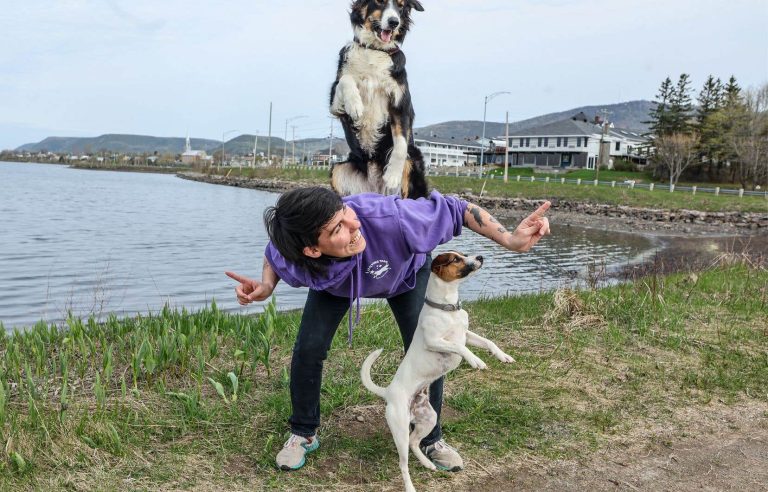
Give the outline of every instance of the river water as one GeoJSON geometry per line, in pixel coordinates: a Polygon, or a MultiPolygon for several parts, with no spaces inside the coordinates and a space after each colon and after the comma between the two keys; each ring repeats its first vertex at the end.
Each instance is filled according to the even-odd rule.
{"type": "MultiPolygon", "coordinates": [[[[278,194],[183,180],[171,175],[78,170],[56,165],[0,163],[0,321],[6,329],[29,326],[39,321],[60,322],[70,313],[77,316],[130,315],[160,310],[166,303],[175,308],[200,309],[215,299],[222,310],[249,313],[261,311],[261,306],[239,307],[233,294],[234,282],[222,273],[227,269],[260,279],[262,255],[267,239],[261,220],[264,207],[274,204],[278,194]]],[[[637,261],[659,247],[650,237],[552,225],[552,235],[544,239],[532,253],[521,255],[508,252],[470,231],[437,250],[454,249],[486,257],[484,268],[461,288],[463,299],[548,290],[583,280],[591,263],[612,270],[637,261]]],[[[301,308],[307,291],[280,284],[276,291],[278,309],[301,308]]],[[[503,224],[512,229],[516,224],[503,224]]]]}

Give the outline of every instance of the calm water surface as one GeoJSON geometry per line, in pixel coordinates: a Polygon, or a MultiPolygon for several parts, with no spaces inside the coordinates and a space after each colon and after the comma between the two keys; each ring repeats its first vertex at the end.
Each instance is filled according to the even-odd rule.
{"type": "MultiPolygon", "coordinates": [[[[164,304],[196,310],[215,300],[223,310],[246,313],[261,311],[259,305],[241,309],[234,297],[234,283],[222,273],[228,269],[260,279],[261,258],[267,239],[261,221],[262,210],[275,202],[278,194],[193,182],[168,175],[77,170],[61,166],[0,162],[0,321],[7,328],[28,326],[38,321],[59,322],[70,312],[78,316],[117,314],[121,316],[160,310],[164,304]]],[[[532,254],[516,255],[469,231],[437,251],[453,248],[486,257],[485,267],[464,286],[461,296],[466,299],[512,293],[546,290],[573,282],[592,263],[605,263],[609,269],[632,262],[657,248],[650,238],[642,236],[552,225],[553,235],[542,241],[532,254]]],[[[307,291],[280,284],[276,290],[279,309],[302,307],[307,291]]]]}

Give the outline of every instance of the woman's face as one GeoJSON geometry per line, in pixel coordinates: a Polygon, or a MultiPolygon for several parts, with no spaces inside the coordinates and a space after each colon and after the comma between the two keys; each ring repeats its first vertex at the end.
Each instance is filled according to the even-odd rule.
{"type": "Polygon", "coordinates": [[[352,207],[345,206],[335,214],[328,223],[321,228],[317,246],[304,248],[304,253],[308,256],[315,258],[323,255],[341,258],[351,257],[364,251],[366,247],[366,242],[360,231],[360,222],[352,207]]]}

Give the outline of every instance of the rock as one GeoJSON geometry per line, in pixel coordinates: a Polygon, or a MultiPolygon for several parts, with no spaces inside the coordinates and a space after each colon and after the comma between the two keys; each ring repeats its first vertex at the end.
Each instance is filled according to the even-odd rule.
{"type": "Polygon", "coordinates": [[[358,422],[365,422],[365,420],[363,416],[359,415],[355,417],[358,422]]]}

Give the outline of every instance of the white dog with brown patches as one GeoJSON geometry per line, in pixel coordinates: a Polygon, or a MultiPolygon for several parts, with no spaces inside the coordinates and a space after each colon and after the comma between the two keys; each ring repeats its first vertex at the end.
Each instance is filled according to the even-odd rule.
{"type": "Polygon", "coordinates": [[[426,293],[426,298],[411,345],[396,372],[390,385],[384,389],[371,381],[370,369],[383,350],[373,351],[362,364],[361,373],[363,384],[372,392],[386,400],[386,419],[396,445],[406,491],[415,491],[410,477],[408,465],[409,448],[423,465],[432,470],[437,469],[419,447],[421,440],[426,437],[436,424],[437,416],[429,401],[428,391],[430,384],[457,367],[464,358],[473,368],[486,369],[487,365],[467,348],[466,344],[486,349],[502,362],[509,363],[515,360],[502,351],[495,343],[468,330],[468,313],[462,309],[459,300],[459,285],[482,266],[483,260],[481,256],[471,257],[454,251],[441,254],[433,260],[426,293]],[[414,427],[409,433],[411,423],[414,427]]]}

